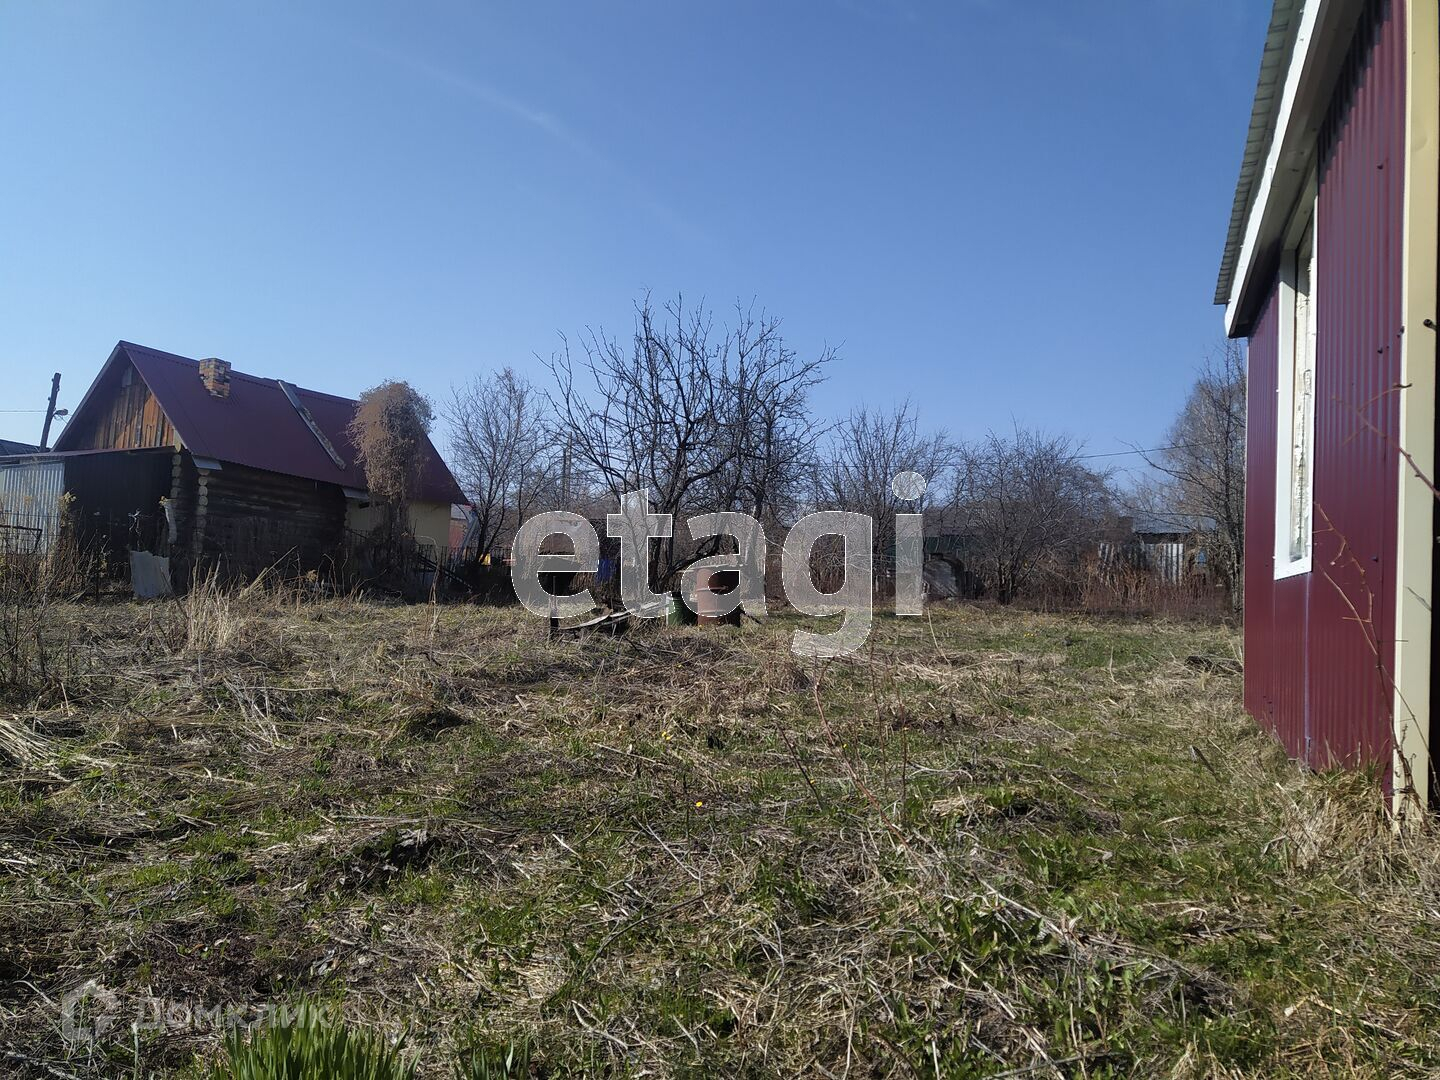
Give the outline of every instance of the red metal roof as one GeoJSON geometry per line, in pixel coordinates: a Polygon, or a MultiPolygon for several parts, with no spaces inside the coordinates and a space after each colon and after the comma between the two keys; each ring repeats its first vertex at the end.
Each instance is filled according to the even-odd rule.
{"type": "MultiPolygon", "coordinates": [[[[346,431],[357,408],[357,401],[296,387],[297,395],[346,464],[343,470],[334,463],[288,399],[277,381],[231,370],[229,395],[223,399],[210,395],[199,375],[199,361],[123,341],[118,343],[106,366],[127,360],[134,365],[192,455],[361,490],[369,490],[364,472],[355,462],[355,448],[346,431]]],[[[451,473],[432,444],[427,444],[418,493],[420,501],[451,504],[465,501],[451,473]]],[[[94,391],[94,385],[76,410],[76,417],[85,410],[94,391]]],[[[55,448],[65,449],[63,434],[55,448]]],[[[79,430],[73,421],[67,430],[79,430]]]]}

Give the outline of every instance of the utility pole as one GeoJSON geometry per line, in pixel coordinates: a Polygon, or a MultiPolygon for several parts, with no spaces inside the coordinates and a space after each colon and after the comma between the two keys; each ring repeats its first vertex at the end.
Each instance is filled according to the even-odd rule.
{"type": "Polygon", "coordinates": [[[40,450],[44,451],[48,449],[48,445],[52,423],[56,415],[56,408],[61,379],[61,374],[57,372],[53,375],[52,386],[43,429],[40,450]]]}
{"type": "Polygon", "coordinates": [[[565,445],[562,455],[562,487],[561,500],[563,508],[568,511],[570,507],[571,452],[571,440],[567,432],[565,445]]]}

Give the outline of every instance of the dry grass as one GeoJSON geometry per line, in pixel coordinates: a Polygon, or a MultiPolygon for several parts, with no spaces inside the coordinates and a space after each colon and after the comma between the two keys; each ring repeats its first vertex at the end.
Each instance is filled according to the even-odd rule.
{"type": "Polygon", "coordinates": [[[626,638],[546,642],[543,624],[511,610],[387,606],[207,589],[181,603],[56,608],[46,631],[78,657],[61,678],[0,688],[0,930],[0,1061],[23,1076],[166,1075],[199,1070],[221,1034],[206,1010],[229,1006],[246,1019],[274,1003],[314,998],[393,1035],[406,1030],[424,1075],[448,1076],[459,1046],[529,1044],[537,1075],[784,1076],[1421,1076],[1437,1066],[1440,881],[1433,830],[1395,837],[1364,778],[1302,774],[1239,713],[1230,630],[1168,622],[1107,622],[976,608],[938,609],[931,620],[880,619],[865,657],[819,668],[788,654],[789,618],[736,630],[646,629],[626,638]],[[66,1038],[63,1003],[89,985],[80,1019],[115,1018],[95,1039],[66,1038]],[[176,1007],[165,1024],[145,1023],[151,998],[176,1007]]]}

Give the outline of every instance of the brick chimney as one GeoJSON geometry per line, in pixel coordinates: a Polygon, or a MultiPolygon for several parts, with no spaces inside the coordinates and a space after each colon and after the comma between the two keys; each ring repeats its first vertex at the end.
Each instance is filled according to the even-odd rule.
{"type": "Polygon", "coordinates": [[[199,375],[207,390],[211,396],[223,399],[229,397],[231,364],[217,358],[206,358],[199,361],[199,375]]]}

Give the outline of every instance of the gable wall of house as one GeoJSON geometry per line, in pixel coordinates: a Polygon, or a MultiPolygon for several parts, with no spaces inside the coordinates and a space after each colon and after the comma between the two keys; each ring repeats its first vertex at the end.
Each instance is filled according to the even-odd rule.
{"type": "Polygon", "coordinates": [[[177,434],[153,394],[131,364],[126,362],[107,374],[96,401],[66,429],[65,449],[137,449],[180,445],[177,434]]]}

